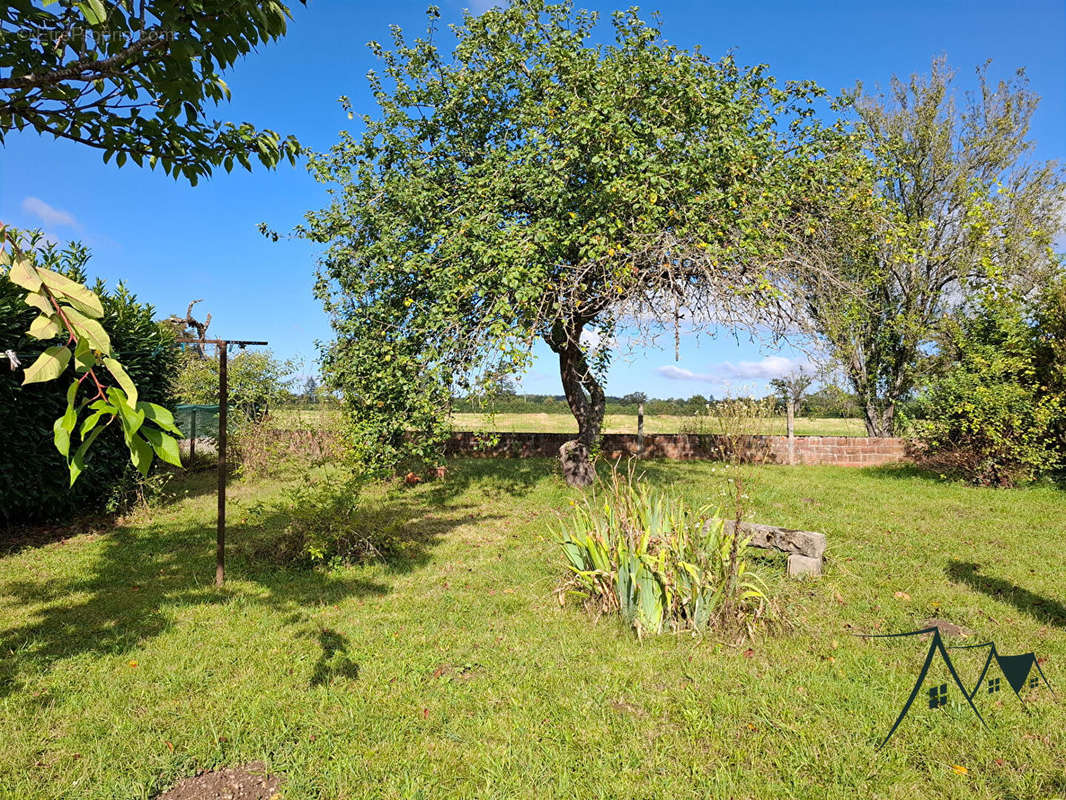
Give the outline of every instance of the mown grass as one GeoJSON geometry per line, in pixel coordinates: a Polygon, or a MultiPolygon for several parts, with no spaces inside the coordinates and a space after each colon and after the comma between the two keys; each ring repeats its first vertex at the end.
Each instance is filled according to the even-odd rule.
{"type": "MultiPolygon", "coordinates": [[[[466,431],[577,433],[577,423],[569,412],[556,413],[499,413],[494,415],[474,413],[455,413],[451,419],[455,430],[466,431]]],[[[720,433],[729,423],[713,418],[675,415],[648,415],[644,419],[644,433],[720,433]]],[[[826,418],[796,417],[795,432],[797,436],[866,436],[863,420],[856,418],[826,418]]],[[[322,410],[283,409],[271,413],[271,423],[277,428],[316,428],[335,424],[339,417],[338,412],[322,410]]],[[[744,431],[768,435],[786,435],[786,419],[781,416],[746,421],[744,431]]],[[[637,414],[606,414],[604,421],[603,433],[637,433],[637,414]]]]}
{"type": "MultiPolygon", "coordinates": [[[[286,522],[267,502],[302,475],[232,487],[229,580],[223,590],[213,588],[214,502],[210,474],[191,477],[175,499],[109,530],[8,552],[0,561],[0,796],[14,798],[145,798],[196,770],[260,759],[285,776],[285,798],[859,798],[1037,798],[1066,796],[1066,630],[1063,492],[1047,486],[999,492],[942,482],[907,468],[760,467],[748,485],[756,520],[824,531],[829,542],[826,576],[814,582],[787,581],[780,556],[761,564],[790,624],[752,643],[665,636],[639,642],[618,623],[559,605],[552,593],[562,573],[551,527],[576,495],[561,484],[548,461],[466,460],[454,462],[447,480],[413,487],[374,487],[367,507],[403,519],[408,558],[401,563],[312,572],[281,569],[256,555],[286,522]],[[993,638],[1003,654],[1035,650],[1061,699],[1037,691],[1026,716],[1012,696],[978,697],[991,729],[983,729],[954,692],[947,708],[931,712],[921,696],[889,746],[875,753],[912,684],[925,653],[924,641],[857,639],[851,633],[912,630],[933,615],[974,630],[967,642],[993,638]]],[[[648,478],[704,502],[721,496],[722,471],[711,464],[648,463],[648,478]]],[[[963,677],[972,680],[979,665],[957,650],[963,677]]]]}

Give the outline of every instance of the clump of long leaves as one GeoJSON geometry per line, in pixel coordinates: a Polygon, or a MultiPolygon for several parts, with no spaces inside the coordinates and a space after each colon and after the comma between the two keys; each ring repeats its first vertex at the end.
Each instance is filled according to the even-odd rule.
{"type": "Polygon", "coordinates": [[[560,543],[568,561],[569,579],[559,591],[560,602],[575,596],[600,613],[617,613],[641,636],[663,632],[706,631],[719,628],[752,630],[758,621],[766,617],[770,607],[764,583],[750,568],[744,552],[749,539],[741,532],[734,548],[734,535],[724,529],[723,522],[710,507],[690,507],[685,501],[652,487],[642,480],[615,472],[604,490],[579,503],[563,527],[560,543]]]}

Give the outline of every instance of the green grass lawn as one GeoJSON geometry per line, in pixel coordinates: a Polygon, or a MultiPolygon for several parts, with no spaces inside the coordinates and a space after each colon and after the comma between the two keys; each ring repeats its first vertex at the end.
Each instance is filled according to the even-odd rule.
{"type": "MultiPolygon", "coordinates": [[[[309,572],[282,570],[254,555],[286,521],[258,505],[283,489],[281,481],[236,484],[232,489],[229,582],[215,590],[212,475],[190,477],[173,501],[134,515],[118,528],[9,552],[0,559],[0,796],[7,798],[143,798],[200,769],[262,760],[285,776],[284,798],[1053,798],[1066,796],[1066,501],[1050,486],[997,492],[937,481],[903,468],[760,467],[749,487],[758,521],[823,531],[829,538],[826,576],[812,583],[786,580],[781,556],[760,563],[790,623],[787,630],[746,644],[667,635],[639,642],[615,621],[559,605],[552,593],[562,574],[551,527],[576,493],[563,487],[548,461],[463,460],[454,463],[445,482],[373,490],[368,506],[403,518],[411,549],[405,563],[309,572]],[[1035,650],[1060,699],[1036,692],[1028,717],[1011,695],[978,698],[991,730],[984,730],[954,692],[946,709],[929,711],[923,692],[892,743],[875,753],[917,675],[926,645],[913,639],[865,641],[852,633],[909,631],[934,615],[974,630],[970,643],[993,637],[1003,654],[1035,650]]],[[[709,464],[649,463],[649,478],[703,502],[721,497],[721,469],[709,464]]],[[[964,680],[976,677],[975,655],[956,650],[964,680]]]]}
{"type": "MultiPolygon", "coordinates": [[[[451,421],[455,430],[468,431],[577,433],[577,425],[573,416],[567,412],[554,413],[501,413],[494,415],[471,413],[455,413],[451,421]]],[[[801,436],[866,436],[865,426],[861,419],[819,418],[798,417],[795,422],[795,433],[801,436]]],[[[670,415],[645,415],[645,433],[719,432],[722,424],[714,418],[670,415]]],[[[271,414],[274,426],[281,428],[312,428],[327,425],[337,418],[336,412],[293,409],[279,409],[271,414]]],[[[604,422],[603,433],[637,433],[637,418],[635,414],[606,414],[604,422]]],[[[786,423],[783,416],[750,421],[745,424],[745,432],[778,435],[786,435],[786,423]]]]}

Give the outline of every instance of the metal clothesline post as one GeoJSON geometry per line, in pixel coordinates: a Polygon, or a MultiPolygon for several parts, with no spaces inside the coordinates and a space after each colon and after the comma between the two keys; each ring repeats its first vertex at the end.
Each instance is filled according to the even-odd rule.
{"type": "Polygon", "coordinates": [[[180,338],[175,341],[184,344],[214,344],[218,348],[219,360],[219,395],[217,479],[217,502],[216,565],[215,586],[222,586],[225,577],[226,490],[227,474],[227,426],[228,394],[228,347],[233,344],[242,348],[249,346],[267,346],[268,342],[262,341],[185,338],[180,338]]]}

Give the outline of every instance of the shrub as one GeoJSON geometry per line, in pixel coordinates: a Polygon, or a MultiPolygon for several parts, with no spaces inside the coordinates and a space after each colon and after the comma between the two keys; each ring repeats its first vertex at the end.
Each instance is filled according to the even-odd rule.
{"type": "Polygon", "coordinates": [[[334,420],[331,424],[320,424],[317,428],[279,429],[272,415],[259,418],[238,414],[231,430],[232,463],[236,465],[242,477],[262,477],[293,468],[307,469],[327,463],[341,461],[346,458],[343,445],[343,431],[338,421],[334,420]]]}
{"type": "MultiPolygon", "coordinates": [[[[299,365],[296,361],[276,359],[269,350],[251,351],[242,350],[228,357],[227,370],[229,403],[249,416],[260,416],[285,399],[299,365]]],[[[175,380],[174,393],[179,402],[197,404],[217,404],[219,400],[219,362],[217,357],[203,357],[191,349],[181,355],[180,369],[175,380]]]]}
{"type": "Polygon", "coordinates": [[[562,602],[569,595],[578,597],[599,613],[618,613],[640,636],[668,631],[705,631],[711,628],[745,626],[750,634],[756,622],[765,617],[769,604],[762,580],[750,570],[744,550],[749,540],[742,535],[736,540],[707,507],[689,508],[684,501],[655,490],[644,483],[615,473],[604,497],[592,497],[577,505],[571,521],[563,527],[561,542],[571,576],[559,593],[562,602]]]}
{"type": "MultiPolygon", "coordinates": [[[[118,425],[111,426],[98,438],[92,450],[87,469],[71,489],[66,462],[53,445],[52,422],[63,413],[69,381],[60,380],[21,386],[22,372],[9,370],[5,361],[0,363],[0,499],[0,520],[5,524],[68,520],[76,513],[101,511],[122,504],[127,496],[137,491],[138,482],[129,466],[130,456],[118,425]]],[[[109,292],[99,280],[92,288],[101,299],[105,314],[101,321],[126,370],[138,388],[141,400],[169,406],[169,387],[175,373],[177,355],[171,334],[153,321],[154,308],[137,300],[121,283],[109,292]]],[[[22,355],[25,367],[39,351],[56,342],[36,340],[25,334],[37,312],[23,302],[25,292],[0,273],[0,350],[10,349],[22,355]]],[[[77,243],[62,249],[50,245],[36,250],[37,264],[84,283],[89,251],[77,243]]]]}
{"type": "Polygon", "coordinates": [[[258,509],[259,513],[275,515],[285,521],[281,536],[264,543],[264,550],[277,563],[310,566],[326,566],[361,563],[398,558],[408,555],[408,540],[403,534],[405,518],[382,504],[368,501],[362,493],[367,480],[361,473],[345,470],[331,470],[301,482],[287,492],[280,503],[258,509]]]}
{"type": "Polygon", "coordinates": [[[950,321],[946,326],[936,369],[903,419],[911,435],[916,441],[920,460],[926,465],[982,485],[1010,486],[1056,468],[1060,462],[1060,454],[1056,452],[1054,431],[1063,414],[1061,397],[1048,392],[1038,379],[1034,357],[1034,329],[1030,327],[1022,304],[1002,295],[984,299],[972,315],[950,321]]]}

